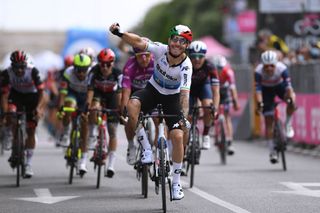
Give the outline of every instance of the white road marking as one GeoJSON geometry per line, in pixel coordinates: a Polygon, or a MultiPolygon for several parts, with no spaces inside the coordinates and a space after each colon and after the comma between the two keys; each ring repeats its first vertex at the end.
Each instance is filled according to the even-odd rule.
{"type": "Polygon", "coordinates": [[[250,213],[250,212],[242,208],[231,203],[225,201],[217,197],[206,192],[201,190],[198,188],[194,186],[192,188],[188,188],[188,183],[184,181],[181,181],[182,185],[186,187],[183,188],[186,189],[199,196],[213,203],[228,209],[232,211],[232,212],[241,213],[250,213]]]}
{"type": "Polygon", "coordinates": [[[12,198],[16,200],[21,200],[25,201],[42,203],[47,204],[53,204],[59,202],[64,201],[75,198],[80,197],[78,196],[61,196],[53,197],[51,193],[48,188],[41,188],[37,189],[34,189],[34,191],[37,197],[21,198],[12,198]]]}
{"type": "Polygon", "coordinates": [[[291,191],[273,191],[277,193],[289,194],[306,196],[315,197],[320,197],[320,190],[313,190],[306,187],[319,187],[320,185],[320,183],[302,183],[286,182],[282,182],[280,183],[293,190],[291,191]]]}

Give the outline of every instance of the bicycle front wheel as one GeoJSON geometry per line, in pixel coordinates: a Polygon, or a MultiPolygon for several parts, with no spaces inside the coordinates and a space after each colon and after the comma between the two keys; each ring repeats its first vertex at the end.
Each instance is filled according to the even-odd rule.
{"type": "Polygon", "coordinates": [[[199,138],[199,133],[197,127],[195,125],[192,127],[191,138],[190,136],[191,140],[189,141],[191,148],[191,154],[190,165],[191,169],[190,174],[190,188],[192,188],[194,183],[194,173],[196,157],[196,144],[199,138]]]}
{"type": "Polygon", "coordinates": [[[287,170],[286,159],[285,155],[286,145],[286,140],[287,140],[285,135],[283,126],[282,125],[281,121],[277,121],[275,124],[275,129],[274,136],[276,143],[276,148],[278,153],[280,153],[281,157],[281,159],[284,172],[285,171],[287,170]]]}
{"type": "Polygon", "coordinates": [[[166,181],[166,167],[165,150],[165,142],[164,138],[160,138],[160,158],[160,163],[159,167],[160,173],[159,171],[161,183],[162,199],[162,206],[163,212],[166,212],[166,185],[165,187],[166,181]]]}
{"type": "Polygon", "coordinates": [[[142,195],[145,197],[143,198],[147,198],[148,196],[148,175],[149,175],[148,173],[149,169],[148,165],[142,165],[142,179],[141,177],[142,195]]]}
{"type": "MultiPolygon", "coordinates": [[[[20,180],[24,175],[24,145],[23,130],[20,128],[18,128],[17,131],[17,138],[16,153],[17,157],[16,174],[16,186],[19,187],[20,185],[20,180]]],[[[13,157],[15,157],[14,155],[13,157]]]]}
{"type": "Polygon", "coordinates": [[[99,128],[98,145],[96,148],[96,152],[97,154],[95,164],[97,164],[98,168],[97,173],[97,179],[96,188],[99,188],[100,186],[101,174],[101,170],[103,162],[104,154],[103,150],[105,149],[104,145],[105,145],[104,141],[106,140],[106,136],[105,131],[103,128],[99,128]]]}
{"type": "Polygon", "coordinates": [[[220,119],[218,124],[217,129],[218,127],[216,135],[218,143],[218,146],[220,153],[221,162],[224,166],[226,163],[226,158],[227,148],[227,144],[225,132],[224,120],[222,119],[220,119]]]}
{"type": "Polygon", "coordinates": [[[76,169],[76,165],[78,160],[79,150],[79,137],[78,132],[77,130],[73,130],[71,134],[72,134],[72,140],[70,144],[71,151],[70,162],[69,180],[69,184],[72,184],[73,181],[74,171],[76,169]]]}

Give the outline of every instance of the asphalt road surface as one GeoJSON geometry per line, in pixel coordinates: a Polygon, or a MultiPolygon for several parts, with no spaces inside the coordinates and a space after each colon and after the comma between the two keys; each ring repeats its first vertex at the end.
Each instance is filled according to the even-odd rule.
{"type": "MultiPolygon", "coordinates": [[[[258,142],[235,141],[236,154],[227,159],[227,165],[221,165],[217,151],[213,146],[210,150],[202,151],[200,165],[196,166],[194,187],[189,189],[189,177],[182,177],[185,195],[184,200],[171,202],[167,201],[168,212],[179,212],[183,213],[192,212],[205,212],[226,213],[230,212],[249,213],[311,213],[320,212],[320,159],[291,152],[287,152],[287,162],[288,170],[284,172],[280,164],[273,165],[269,163],[267,146],[258,142]]],[[[125,162],[126,150],[126,142],[122,125],[118,130],[119,144],[117,153],[116,172],[112,179],[103,177],[100,189],[95,189],[96,175],[92,163],[88,162],[88,172],[83,178],[75,177],[72,186],[68,184],[68,172],[61,148],[56,148],[53,141],[49,137],[46,131],[42,127],[38,131],[39,141],[34,155],[33,164],[34,176],[30,179],[22,179],[20,188],[15,186],[15,171],[11,169],[8,163],[9,151],[0,157],[0,213],[70,213],[131,212],[161,212],[161,196],[154,193],[154,183],[149,181],[149,196],[145,200],[140,194],[140,184],[137,180],[135,170],[125,162]]]]}

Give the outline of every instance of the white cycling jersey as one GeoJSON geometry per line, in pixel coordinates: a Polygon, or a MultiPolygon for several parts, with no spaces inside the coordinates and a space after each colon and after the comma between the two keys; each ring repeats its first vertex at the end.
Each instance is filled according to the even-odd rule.
{"type": "Polygon", "coordinates": [[[146,49],[152,53],[153,53],[155,61],[154,64],[154,73],[149,81],[151,85],[153,85],[159,93],[166,95],[170,95],[180,93],[180,90],[190,90],[192,73],[192,64],[189,58],[187,56],[179,65],[170,66],[167,58],[168,50],[168,46],[164,44],[157,42],[149,42],[146,49]]]}

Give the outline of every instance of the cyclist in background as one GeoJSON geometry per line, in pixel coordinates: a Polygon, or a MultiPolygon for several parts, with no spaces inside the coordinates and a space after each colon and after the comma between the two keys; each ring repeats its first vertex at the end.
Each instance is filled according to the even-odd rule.
{"type": "Polygon", "coordinates": [[[232,147],[233,137],[233,128],[230,113],[230,109],[231,103],[233,104],[233,108],[236,112],[239,108],[237,91],[234,72],[230,65],[227,61],[225,57],[220,55],[218,55],[214,57],[213,62],[214,66],[217,71],[219,75],[220,85],[220,104],[224,105],[224,114],[226,122],[226,138],[228,146],[228,153],[229,155],[233,155],[235,151],[233,145],[232,147]]]}
{"type": "Polygon", "coordinates": [[[269,146],[270,152],[270,159],[271,163],[278,163],[278,157],[275,148],[274,142],[272,138],[272,131],[274,108],[274,100],[276,95],[283,100],[291,100],[289,104],[287,104],[286,117],[286,136],[291,139],[294,135],[294,131],[292,127],[292,116],[295,110],[295,102],[296,98],[290,79],[287,66],[278,60],[277,53],[271,50],[267,50],[261,54],[261,63],[256,67],[255,74],[256,99],[259,112],[263,112],[265,118],[266,134],[266,138],[269,146]]]}
{"type": "MultiPolygon", "coordinates": [[[[91,60],[90,57],[84,54],[76,54],[74,57],[74,61],[73,66],[67,68],[63,74],[63,77],[60,83],[60,91],[58,105],[58,111],[64,106],[69,107],[75,107],[81,111],[85,112],[87,107],[86,102],[87,90],[89,79],[89,68],[91,64],[91,60]]],[[[84,113],[81,117],[81,135],[80,146],[82,154],[79,164],[79,170],[81,176],[87,172],[86,164],[87,156],[87,148],[88,126],[88,122],[87,118],[84,113]]],[[[68,146],[69,145],[71,129],[70,127],[71,119],[71,113],[65,113],[60,111],[57,113],[57,117],[62,120],[64,131],[60,144],[64,146],[68,146]]]]}
{"type": "MultiPolygon", "coordinates": [[[[26,178],[31,178],[34,174],[32,168],[32,157],[34,152],[36,139],[35,138],[36,127],[39,119],[43,114],[43,108],[45,104],[44,84],[40,78],[38,69],[28,63],[28,59],[26,54],[24,51],[16,50],[10,55],[11,65],[2,72],[2,83],[1,81],[2,97],[1,103],[4,114],[10,110],[14,111],[14,107],[18,111],[25,109],[26,115],[26,129],[27,137],[25,143],[26,160],[25,175],[26,178]]],[[[13,126],[12,130],[13,134],[12,153],[8,161],[9,161],[12,168],[16,167],[16,160],[15,146],[17,146],[16,135],[14,135],[16,126],[11,116],[6,116],[5,120],[13,126]]]]}
{"type": "MultiPolygon", "coordinates": [[[[150,143],[147,139],[146,133],[143,128],[137,129],[138,117],[141,110],[146,113],[155,108],[158,104],[162,104],[164,113],[167,114],[180,114],[182,108],[184,116],[187,117],[189,109],[189,92],[191,83],[192,69],[192,65],[190,60],[185,52],[192,40],[192,31],[186,26],[182,25],[178,25],[172,28],[169,33],[168,45],[163,44],[158,42],[154,43],[150,41],[148,42],[144,40],[139,36],[135,34],[127,32],[121,32],[119,24],[115,23],[108,28],[113,34],[118,36],[127,43],[136,48],[149,51],[152,53],[155,59],[155,69],[153,75],[145,88],[134,93],[131,97],[128,103],[129,127],[132,131],[136,130],[137,136],[143,138],[140,142],[144,150],[141,159],[142,163],[149,164],[153,162],[153,155],[150,143]]],[[[169,136],[172,140],[173,148],[172,158],[173,164],[172,194],[173,200],[178,200],[183,199],[184,195],[180,181],[180,177],[184,153],[183,142],[184,132],[179,124],[181,119],[177,117],[165,119],[169,130],[169,136]]]]}
{"type": "MultiPolygon", "coordinates": [[[[115,57],[115,53],[110,49],[106,48],[102,49],[98,55],[98,64],[92,67],[90,75],[87,98],[86,102],[90,107],[90,109],[98,109],[105,108],[110,109],[119,110],[120,106],[121,92],[122,72],[114,67],[115,57]]],[[[107,126],[109,137],[108,161],[107,170],[105,170],[105,176],[111,178],[113,177],[114,173],[115,153],[117,146],[117,129],[119,121],[119,113],[115,112],[108,113],[107,126]]],[[[96,113],[92,112],[90,114],[90,123],[97,123],[97,118],[96,113]]]]}
{"type": "MultiPolygon", "coordinates": [[[[194,104],[194,102],[200,100],[202,106],[209,106],[212,104],[218,110],[219,98],[219,84],[218,73],[214,69],[214,67],[205,57],[207,51],[207,47],[205,43],[201,41],[193,41],[190,45],[188,49],[189,56],[191,60],[193,68],[192,79],[190,93],[189,108],[191,109],[194,104]]],[[[209,109],[204,109],[203,121],[204,123],[204,129],[202,135],[202,145],[204,149],[210,149],[210,141],[209,130],[211,126],[212,118],[211,113],[209,109]]],[[[190,117],[193,111],[189,110],[190,117]]]]}
{"type": "MultiPolygon", "coordinates": [[[[151,53],[145,50],[141,50],[137,48],[133,48],[135,55],[130,57],[126,63],[123,69],[122,93],[121,102],[121,112],[124,112],[125,108],[127,105],[130,97],[133,93],[146,87],[148,81],[153,74],[154,70],[154,61],[151,53]]],[[[125,124],[125,130],[128,142],[127,157],[127,163],[134,166],[136,157],[136,147],[133,140],[135,133],[134,131],[130,131],[131,129],[125,124]]],[[[150,39],[143,38],[147,41],[150,39]]]]}

